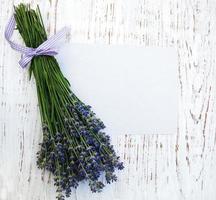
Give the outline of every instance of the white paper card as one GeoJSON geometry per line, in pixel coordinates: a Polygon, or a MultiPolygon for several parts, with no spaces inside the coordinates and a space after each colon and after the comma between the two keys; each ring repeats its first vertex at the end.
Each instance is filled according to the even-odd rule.
{"type": "Polygon", "coordinates": [[[119,45],[98,45],[76,44],[66,44],[60,51],[57,57],[64,74],[70,82],[72,90],[84,103],[91,105],[93,110],[97,115],[106,125],[106,132],[112,135],[129,134],[171,134],[176,133],[177,129],[178,94],[177,81],[177,54],[174,48],[142,47],[119,45]]]}

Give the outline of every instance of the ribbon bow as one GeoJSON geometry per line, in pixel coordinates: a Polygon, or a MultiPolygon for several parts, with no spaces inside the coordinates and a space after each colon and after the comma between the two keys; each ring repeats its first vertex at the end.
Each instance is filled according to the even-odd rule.
{"type": "Polygon", "coordinates": [[[5,37],[8,42],[13,49],[22,53],[22,56],[19,62],[19,65],[23,68],[25,68],[32,59],[32,58],[36,56],[43,55],[53,56],[57,54],[58,54],[57,48],[57,44],[60,40],[61,38],[65,37],[68,32],[69,32],[69,28],[67,27],[62,28],[61,30],[54,35],[49,38],[44,42],[36,48],[32,48],[23,46],[15,43],[11,41],[11,38],[13,34],[13,32],[15,28],[16,23],[14,15],[12,15],[6,27],[5,32],[5,37]]]}

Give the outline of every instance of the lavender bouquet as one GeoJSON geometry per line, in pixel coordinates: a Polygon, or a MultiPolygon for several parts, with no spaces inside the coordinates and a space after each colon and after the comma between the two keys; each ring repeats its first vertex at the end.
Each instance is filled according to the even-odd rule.
{"type": "MultiPolygon", "coordinates": [[[[101,174],[105,175],[106,184],[118,180],[114,173],[116,169],[123,170],[123,163],[119,161],[119,157],[116,154],[110,142],[110,137],[102,131],[105,127],[102,121],[96,117],[92,111],[90,106],[86,105],[76,97],[72,91],[69,83],[62,73],[56,60],[52,55],[42,53],[33,56],[29,69],[30,77],[33,73],[36,82],[38,99],[41,117],[43,134],[43,140],[40,144],[40,150],[37,154],[37,164],[40,169],[45,169],[51,172],[54,176],[54,181],[57,188],[57,199],[62,200],[71,195],[71,188],[77,188],[81,181],[87,181],[92,192],[100,192],[105,185],[100,180],[101,174]]],[[[43,23],[39,8],[35,10],[31,9],[29,5],[21,4],[14,8],[14,16],[18,30],[24,41],[26,46],[32,48],[36,48],[48,39],[43,23]]]]}

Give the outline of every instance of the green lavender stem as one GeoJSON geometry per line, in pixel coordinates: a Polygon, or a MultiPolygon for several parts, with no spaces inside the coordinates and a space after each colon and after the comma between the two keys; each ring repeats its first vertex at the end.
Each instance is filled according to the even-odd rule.
{"type": "MultiPolygon", "coordinates": [[[[37,56],[32,59],[29,70],[30,77],[34,76],[36,83],[39,107],[40,111],[41,119],[43,126],[43,140],[41,144],[41,149],[38,153],[38,159],[37,163],[39,168],[44,168],[50,171],[54,174],[55,185],[57,186],[58,200],[63,200],[65,196],[61,193],[64,191],[66,196],[70,196],[71,191],[71,187],[76,188],[80,181],[87,180],[92,192],[100,192],[105,185],[99,180],[101,173],[105,173],[106,181],[108,183],[118,180],[114,173],[115,169],[123,169],[123,164],[119,162],[119,158],[116,154],[110,142],[109,136],[100,131],[104,128],[103,124],[90,109],[91,108],[80,101],[71,90],[69,83],[62,73],[56,59],[52,56],[37,56]]],[[[37,48],[42,43],[47,40],[47,36],[42,19],[39,8],[35,10],[31,9],[28,5],[21,4],[15,8],[15,19],[17,24],[17,28],[23,39],[27,47],[37,48]]]]}

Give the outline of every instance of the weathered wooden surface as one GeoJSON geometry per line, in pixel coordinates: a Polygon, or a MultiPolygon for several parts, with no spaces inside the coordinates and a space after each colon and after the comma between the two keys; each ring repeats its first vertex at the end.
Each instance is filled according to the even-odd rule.
{"type": "MultiPolygon", "coordinates": [[[[215,96],[216,86],[215,60],[216,50],[215,41],[216,27],[216,0],[210,0],[66,0],[31,0],[32,5],[39,4],[41,8],[48,30],[51,34],[64,25],[68,25],[72,27],[70,41],[86,43],[133,44],[147,46],[173,46],[177,49],[179,58],[179,83],[180,87],[179,126],[177,135],[153,135],[137,136],[123,135],[115,140],[116,148],[126,165],[125,170],[119,174],[119,182],[108,186],[102,194],[91,194],[84,183],[77,191],[73,191],[71,199],[78,200],[88,199],[93,200],[162,200],[216,200],[216,154],[215,150],[216,134],[215,96]]],[[[4,39],[4,31],[5,25],[12,11],[12,5],[27,1],[11,0],[0,0],[0,160],[0,200],[53,200],[55,196],[55,191],[52,180],[47,173],[42,172],[36,168],[35,154],[38,149],[38,143],[42,138],[34,81],[29,82],[27,71],[18,67],[19,54],[11,49],[4,39]]],[[[19,36],[15,33],[14,39],[21,41],[19,36]]]]}

